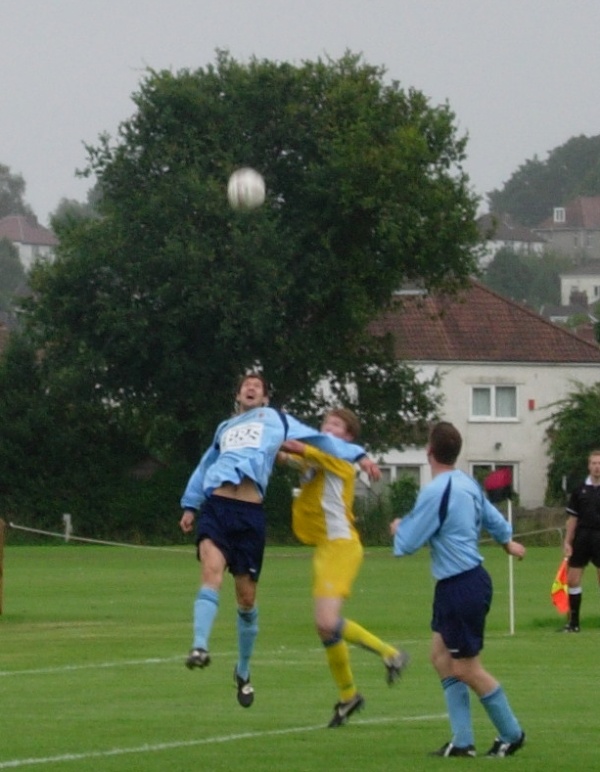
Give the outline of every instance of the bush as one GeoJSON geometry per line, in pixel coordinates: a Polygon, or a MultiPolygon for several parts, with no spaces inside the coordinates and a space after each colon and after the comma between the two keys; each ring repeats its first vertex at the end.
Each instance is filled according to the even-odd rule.
{"type": "Polygon", "coordinates": [[[404,474],[400,478],[390,484],[387,489],[387,494],[389,498],[390,508],[394,514],[393,517],[401,517],[407,514],[413,507],[419,492],[419,484],[413,476],[404,474]]]}

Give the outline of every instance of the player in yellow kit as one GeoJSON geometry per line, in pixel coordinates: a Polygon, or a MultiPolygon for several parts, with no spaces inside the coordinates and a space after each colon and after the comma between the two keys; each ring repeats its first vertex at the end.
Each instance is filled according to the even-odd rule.
{"type": "MultiPolygon", "coordinates": [[[[316,448],[295,440],[287,440],[281,447],[278,461],[298,468],[301,474],[300,491],[293,504],[293,530],[299,541],[316,547],[313,558],[313,591],[316,629],[325,649],[330,670],[339,691],[339,700],[334,707],[334,714],[328,726],[335,727],[345,724],[351,715],[364,706],[364,698],[357,690],[351,668],[348,643],[358,645],[379,655],[384,663],[387,681],[391,686],[408,664],[408,655],[382,640],[354,621],[342,617],[343,601],[348,598],[363,560],[363,549],[353,513],[356,470],[353,464],[330,455],[316,448]]],[[[360,422],[352,411],[342,408],[330,411],[324,418],[321,431],[350,442],[356,439],[360,431],[360,422]]]]}

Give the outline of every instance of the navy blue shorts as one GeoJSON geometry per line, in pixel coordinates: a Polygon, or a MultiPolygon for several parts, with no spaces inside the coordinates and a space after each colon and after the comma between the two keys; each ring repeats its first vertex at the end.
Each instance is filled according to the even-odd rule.
{"type": "Polygon", "coordinates": [[[492,584],[490,576],[482,566],[477,567],[456,576],[438,581],[435,588],[431,629],[440,634],[452,657],[457,659],[476,656],[483,648],[485,621],[491,605],[492,595],[492,584]]]}
{"type": "Polygon", "coordinates": [[[264,555],[266,536],[266,520],[263,505],[212,495],[203,502],[197,521],[196,541],[199,555],[199,543],[206,538],[210,538],[224,555],[229,572],[234,575],[248,575],[257,582],[260,575],[264,555]]]}
{"type": "Polygon", "coordinates": [[[569,567],[578,568],[585,568],[591,561],[595,567],[600,568],[600,530],[596,530],[578,526],[575,531],[572,548],[572,554],[568,562],[569,567]]]}

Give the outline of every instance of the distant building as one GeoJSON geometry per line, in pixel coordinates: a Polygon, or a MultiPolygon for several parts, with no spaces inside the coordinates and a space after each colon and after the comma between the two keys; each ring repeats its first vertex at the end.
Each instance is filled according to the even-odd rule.
{"type": "Polygon", "coordinates": [[[582,306],[596,305],[600,300],[600,262],[596,263],[591,262],[585,265],[578,266],[571,269],[567,272],[560,274],[561,296],[561,304],[564,306],[575,304],[582,306]]]}
{"type": "Polygon", "coordinates": [[[55,249],[58,244],[58,239],[52,231],[40,225],[35,218],[21,215],[10,215],[0,219],[0,239],[5,238],[12,242],[18,251],[21,262],[26,272],[30,267],[36,259],[52,260],[55,249]]]}
{"type": "Polygon", "coordinates": [[[568,324],[573,317],[586,317],[591,322],[595,323],[597,320],[594,315],[590,312],[587,304],[575,303],[571,303],[568,305],[554,305],[546,304],[541,308],[540,313],[543,317],[554,323],[563,325],[568,324]]]}
{"type": "Polygon", "coordinates": [[[554,207],[552,216],[547,219],[534,228],[535,233],[544,238],[552,249],[567,255],[575,257],[584,257],[600,260],[600,196],[590,197],[579,196],[563,206],[554,207]]]}
{"type": "MultiPolygon", "coordinates": [[[[454,297],[439,293],[398,296],[397,301],[369,329],[376,335],[392,335],[396,357],[428,379],[437,373],[441,381],[439,389],[443,399],[441,417],[454,423],[463,435],[463,449],[458,461],[459,468],[478,477],[501,467],[509,467],[513,474],[514,487],[523,506],[530,508],[543,505],[547,485],[546,422],[556,410],[557,403],[568,396],[577,382],[588,388],[600,381],[600,346],[593,340],[585,339],[547,320],[530,309],[503,297],[473,279],[467,288],[454,297]]],[[[412,474],[421,485],[429,481],[430,475],[425,448],[414,446],[377,455],[386,482],[393,482],[402,474],[412,474]]]]}
{"type": "Polygon", "coordinates": [[[509,248],[519,254],[542,254],[547,244],[545,239],[524,226],[515,223],[508,214],[499,215],[488,213],[478,218],[477,225],[480,235],[484,243],[484,257],[479,261],[482,268],[487,267],[499,250],[503,248],[509,248]]]}

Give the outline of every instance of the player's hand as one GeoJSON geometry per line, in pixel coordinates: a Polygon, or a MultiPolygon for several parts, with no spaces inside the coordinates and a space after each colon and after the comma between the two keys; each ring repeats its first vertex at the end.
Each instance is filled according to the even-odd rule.
{"type": "Polygon", "coordinates": [[[185,510],[182,515],[180,522],[180,526],[181,530],[185,533],[189,533],[193,531],[195,519],[194,513],[190,510],[185,510]]]}
{"type": "Polygon", "coordinates": [[[518,542],[510,540],[505,546],[505,551],[510,555],[514,556],[520,560],[524,558],[526,553],[526,549],[523,545],[518,542]]]}
{"type": "Polygon", "coordinates": [[[390,527],[390,532],[391,536],[394,536],[401,522],[402,518],[395,518],[390,524],[389,529],[390,527]]]}
{"type": "Polygon", "coordinates": [[[569,543],[565,541],[563,544],[563,554],[565,558],[570,558],[572,555],[572,545],[569,543]]]}
{"type": "Polygon", "coordinates": [[[284,441],[280,447],[282,451],[298,455],[304,455],[305,444],[297,440],[289,439],[284,441]]]}
{"type": "Polygon", "coordinates": [[[381,471],[377,464],[366,456],[364,456],[359,460],[358,464],[362,471],[366,473],[371,480],[377,481],[381,479],[381,471]]]}

